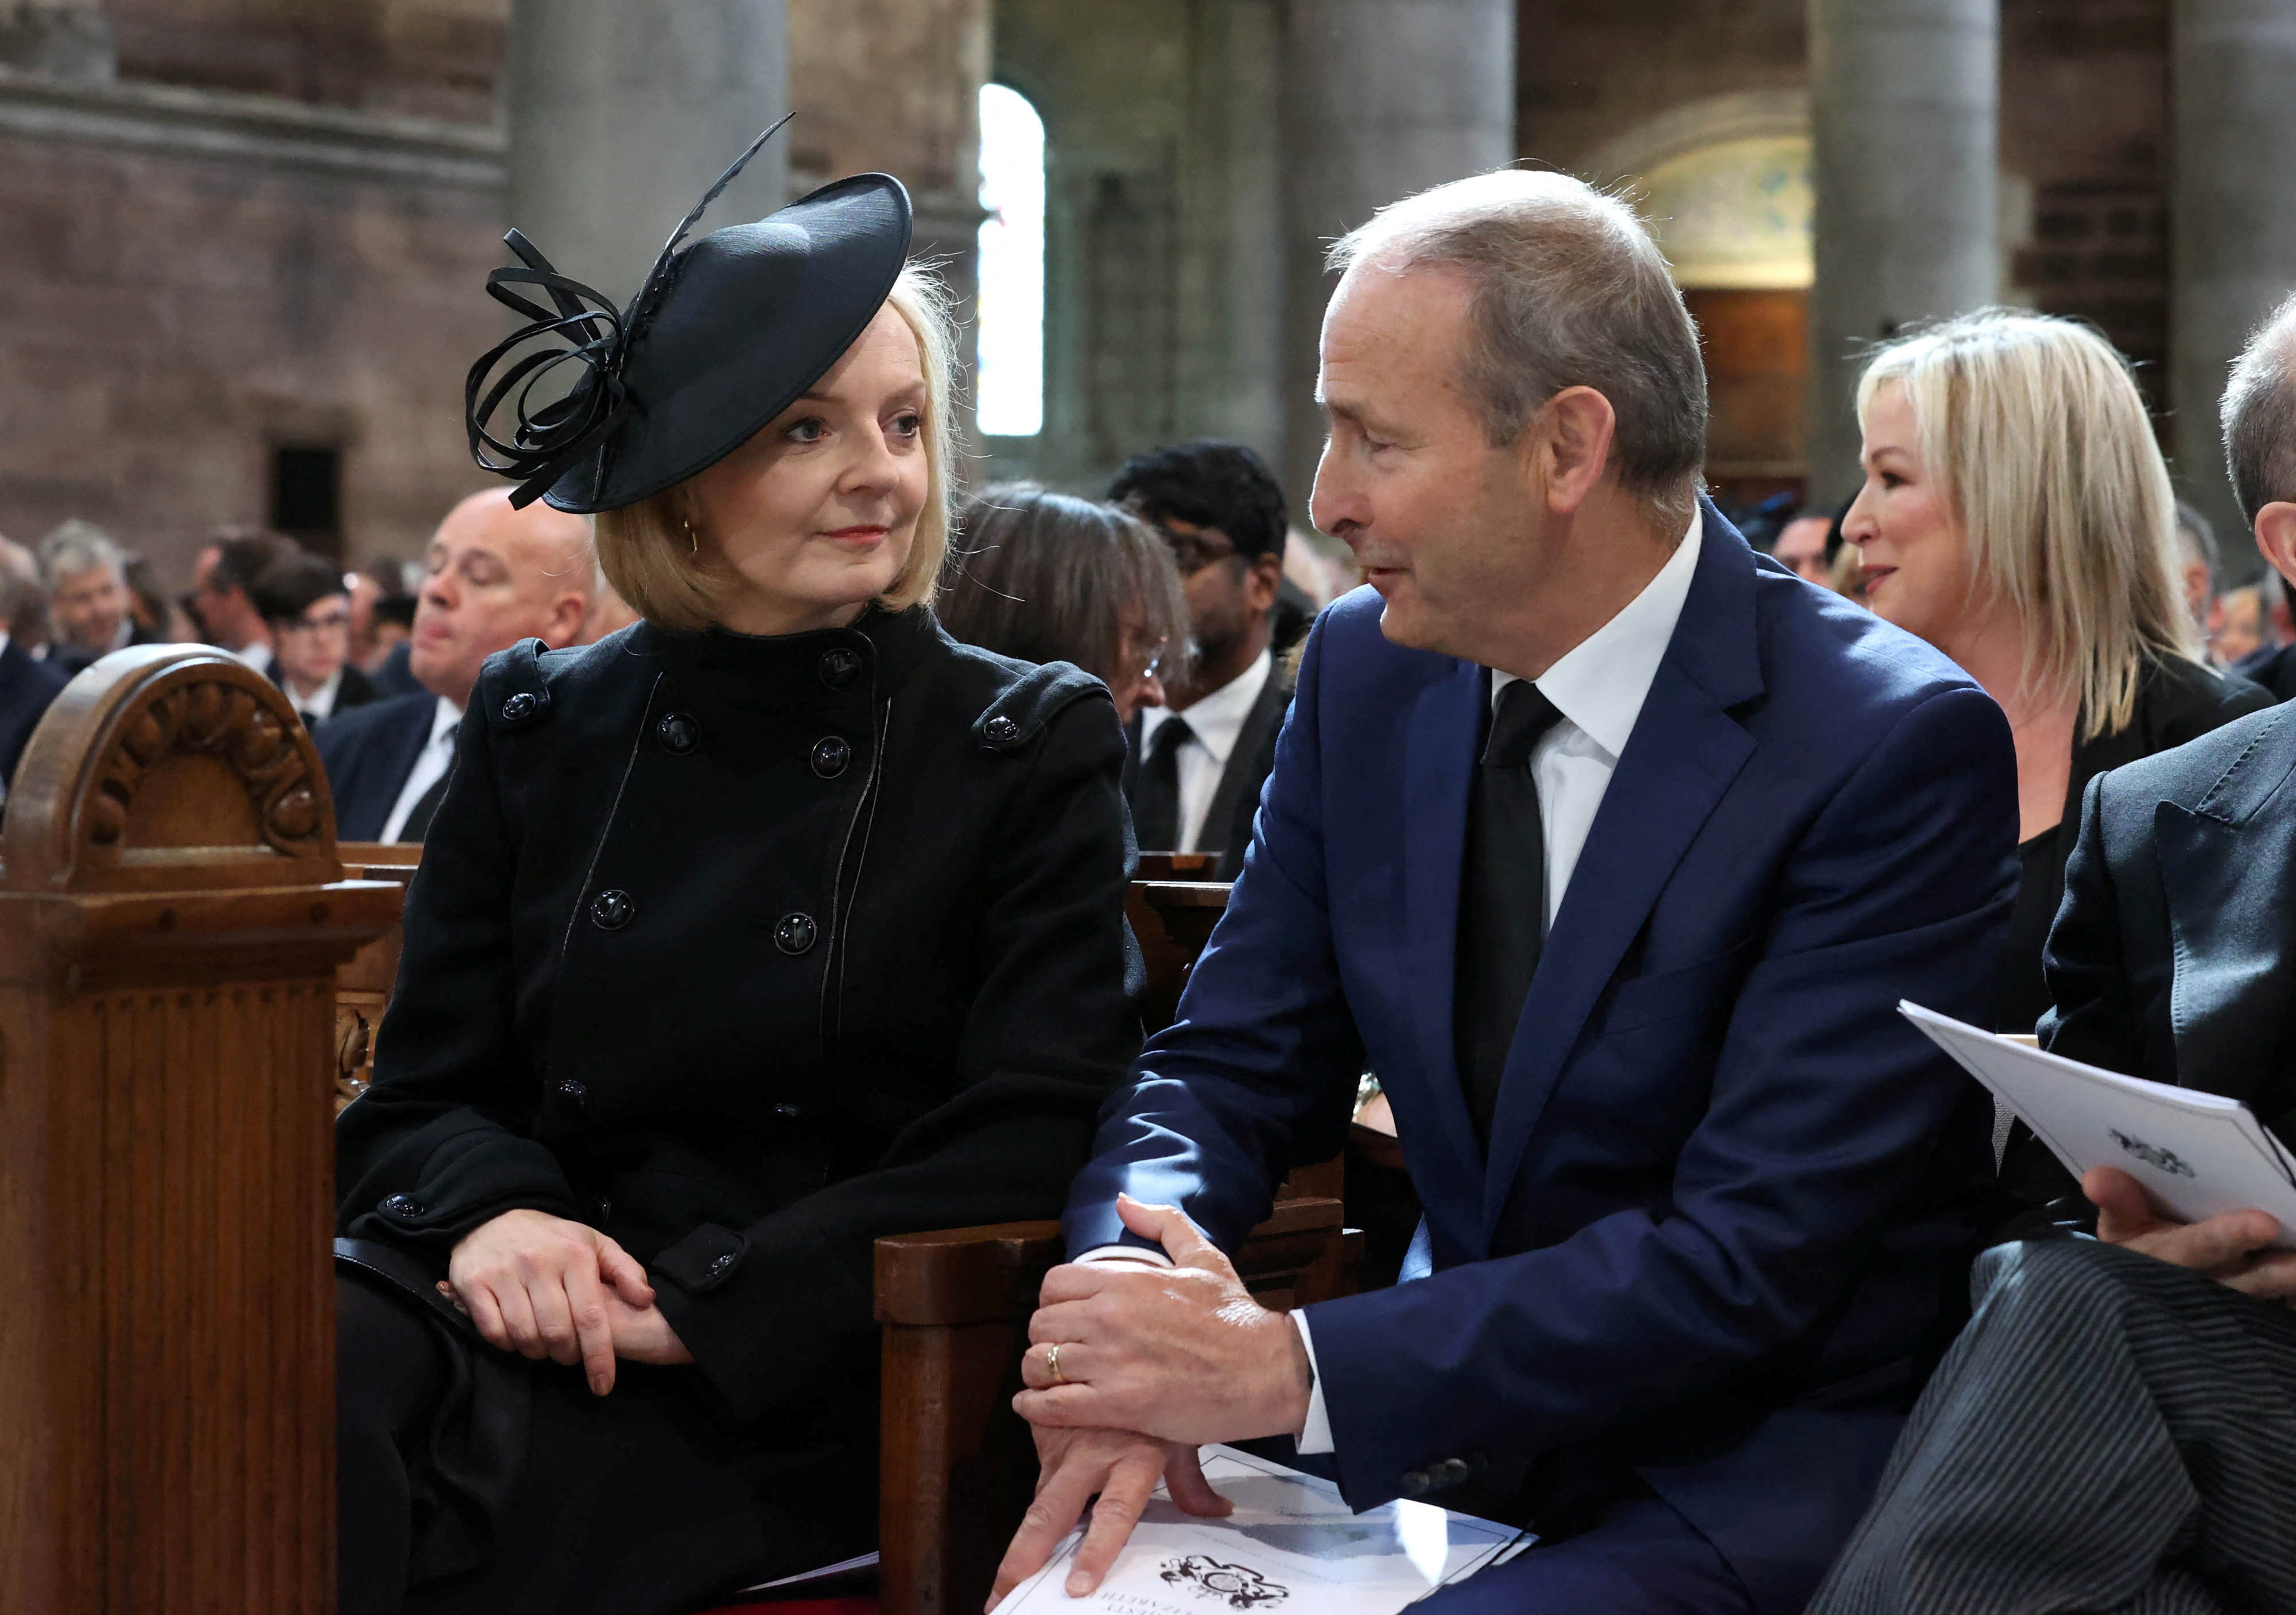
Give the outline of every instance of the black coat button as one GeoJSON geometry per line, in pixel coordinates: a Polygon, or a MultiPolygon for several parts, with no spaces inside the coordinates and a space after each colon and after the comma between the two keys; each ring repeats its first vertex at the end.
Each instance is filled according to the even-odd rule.
{"type": "Polygon", "coordinates": [[[681,712],[672,712],[663,717],[656,725],[655,736],[659,744],[666,750],[676,755],[684,755],[692,751],[698,743],[700,734],[699,726],[691,716],[681,712]]]}
{"type": "Polygon", "coordinates": [[[628,894],[619,889],[610,889],[600,893],[590,905],[590,915],[594,925],[603,930],[612,931],[624,928],[636,915],[636,904],[628,894]]]}
{"type": "Polygon", "coordinates": [[[714,1275],[721,1275],[730,1272],[737,1263],[738,1258],[733,1252],[726,1252],[716,1257],[709,1264],[709,1272],[714,1275]]]}
{"type": "Polygon", "coordinates": [[[834,647],[824,652],[819,664],[819,676],[829,689],[840,691],[849,687],[859,678],[863,667],[862,659],[857,651],[843,647],[834,647]]]}
{"type": "Polygon", "coordinates": [[[781,1121],[792,1122],[801,1118],[805,1112],[800,1105],[791,1102],[784,1101],[776,1103],[771,1106],[770,1112],[774,1118],[781,1121]]]}
{"type": "Polygon", "coordinates": [[[577,1116],[586,1114],[588,1100],[586,1086],[578,1079],[568,1078],[558,1082],[555,1091],[559,1100],[564,1107],[577,1116]]]}
{"type": "Polygon", "coordinates": [[[774,933],[776,947],[785,954],[792,956],[802,955],[812,948],[817,938],[817,924],[811,916],[798,913],[783,916],[777,923],[774,933]]]}
{"type": "Polygon", "coordinates": [[[832,735],[822,738],[814,743],[810,754],[811,767],[817,775],[824,779],[832,779],[841,775],[850,764],[852,752],[849,743],[841,737],[832,735]]]}
{"type": "Polygon", "coordinates": [[[1402,1496],[1413,1497],[1420,1496],[1431,1489],[1431,1478],[1425,1471],[1413,1470],[1405,1472],[1398,1480],[1398,1488],[1402,1496]]]}
{"type": "Polygon", "coordinates": [[[988,739],[1000,742],[1010,742],[1021,734],[1019,725],[1011,717],[1001,715],[989,719],[984,726],[984,733],[988,739]]]}
{"type": "Polygon", "coordinates": [[[1428,1475],[1432,1488],[1446,1488],[1456,1486],[1468,1479],[1472,1472],[1470,1466],[1460,1458],[1447,1458],[1430,1466],[1428,1475]]]}
{"type": "Polygon", "coordinates": [[[537,697],[529,692],[519,692],[507,698],[502,709],[502,717],[506,721],[515,722],[531,716],[538,706],[537,697]]]}
{"type": "Polygon", "coordinates": [[[394,1218],[406,1219],[420,1218],[424,1213],[423,1206],[410,1196],[401,1193],[394,1193],[381,1201],[379,1208],[382,1213],[394,1218]]]}

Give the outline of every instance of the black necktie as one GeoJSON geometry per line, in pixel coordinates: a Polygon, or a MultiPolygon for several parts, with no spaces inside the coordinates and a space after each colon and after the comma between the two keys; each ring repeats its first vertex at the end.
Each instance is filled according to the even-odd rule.
{"type": "Polygon", "coordinates": [[[418,799],[411,810],[397,838],[399,842],[419,842],[424,840],[428,827],[447,791],[452,770],[451,764],[418,799]]]}
{"type": "Polygon", "coordinates": [[[1184,717],[1168,716],[1152,734],[1136,790],[1135,810],[1136,833],[1143,851],[1184,851],[1180,845],[1177,752],[1193,734],[1184,717]]]}
{"type": "Polygon", "coordinates": [[[1455,1051],[1467,1103],[1480,1139],[1488,1144],[1505,1062],[1542,948],[1545,885],[1543,824],[1529,760],[1536,742],[1562,717],[1558,710],[1532,683],[1517,679],[1499,693],[1484,750],[1472,788],[1463,870],[1455,979],[1455,1051]]]}

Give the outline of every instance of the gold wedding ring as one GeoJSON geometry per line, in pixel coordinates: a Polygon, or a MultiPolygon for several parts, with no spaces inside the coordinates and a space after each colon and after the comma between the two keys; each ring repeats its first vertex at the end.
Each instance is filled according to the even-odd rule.
{"type": "Polygon", "coordinates": [[[1053,1343],[1048,1346],[1046,1363],[1047,1371],[1054,1386],[1066,1383],[1058,1364],[1060,1343],[1053,1343]]]}

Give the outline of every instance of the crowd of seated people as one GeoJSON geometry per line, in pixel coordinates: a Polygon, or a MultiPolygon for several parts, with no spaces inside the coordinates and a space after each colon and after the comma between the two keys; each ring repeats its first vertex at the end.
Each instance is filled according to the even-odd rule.
{"type": "MultiPolygon", "coordinates": [[[[1196,1448],[1262,1440],[1363,1507],[1423,1497],[1535,1531],[1532,1550],[1425,1601],[1449,1612],[2296,1611],[2296,1264],[2261,1211],[2178,1226],[2122,1173],[2070,1174],[1894,1011],[1904,998],[2101,1066],[2240,1099],[2284,1137],[2295,1125],[2296,664],[2259,592],[2253,653],[2236,660],[2216,537],[2177,495],[2127,359],[2077,322],[1987,309],[1897,335],[1871,352],[1857,389],[1862,484],[1841,510],[1772,510],[1752,545],[1703,493],[1706,392],[1695,325],[1629,206],[1558,174],[1505,171],[1402,201],[1336,245],[1318,387],[1331,436],[1306,507],[1369,585],[1329,603],[1300,590],[1284,490],[1249,447],[1201,439],[1144,450],[1095,499],[1013,482],[960,496],[943,294],[907,258],[906,196],[865,176],[685,246],[616,381],[642,408],[497,429],[477,403],[472,440],[519,486],[466,498],[441,521],[412,599],[259,531],[219,534],[185,602],[201,634],[270,675],[315,734],[344,840],[426,842],[373,1084],[338,1126],[342,1609],[675,1612],[866,1545],[874,1513],[870,1244],[880,1234],[1062,1215],[1069,1258],[1047,1277],[1020,1370],[1043,1478],[997,1578],[1000,1597],[1083,1525],[1065,1586],[1095,1587],[1160,1482],[1181,1512],[1218,1516],[1196,1448]],[[1288,1173],[1340,1152],[1362,1073],[1377,1071],[1423,1214],[1397,1284],[1277,1315],[1251,1298],[1228,1259],[1288,1173]],[[1210,854],[1233,895],[1173,1026],[1143,1044],[1128,977],[1123,889],[1134,849],[1210,854]],[[761,322],[751,280],[804,287],[761,322]],[[808,251],[840,273],[774,279],[808,251]]],[[[0,767],[74,668],[176,630],[104,534],[70,523],[30,553],[0,549],[0,767]]],[[[2296,299],[2234,366],[2222,415],[2232,480],[2272,581],[2296,577],[2296,299]]]]}

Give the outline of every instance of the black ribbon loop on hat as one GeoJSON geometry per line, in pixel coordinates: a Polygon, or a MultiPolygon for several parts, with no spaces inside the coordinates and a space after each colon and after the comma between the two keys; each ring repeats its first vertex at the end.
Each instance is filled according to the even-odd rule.
{"type": "Polygon", "coordinates": [[[467,374],[465,387],[466,430],[474,461],[483,470],[520,480],[510,498],[521,509],[540,497],[583,456],[604,445],[632,409],[621,373],[630,344],[650,319],[671,282],[671,259],[690,229],[792,113],[763,131],[678,223],[624,315],[599,291],[562,274],[514,227],[504,240],[525,267],[500,267],[488,274],[487,293],[529,322],[480,357],[467,374]],[[566,365],[580,365],[581,373],[562,394],[537,407],[535,390],[566,365]],[[496,436],[488,424],[507,401],[517,421],[508,438],[496,436]],[[548,296],[548,307],[512,288],[530,287],[548,296]],[[562,343],[522,351],[529,343],[562,343]]]}

